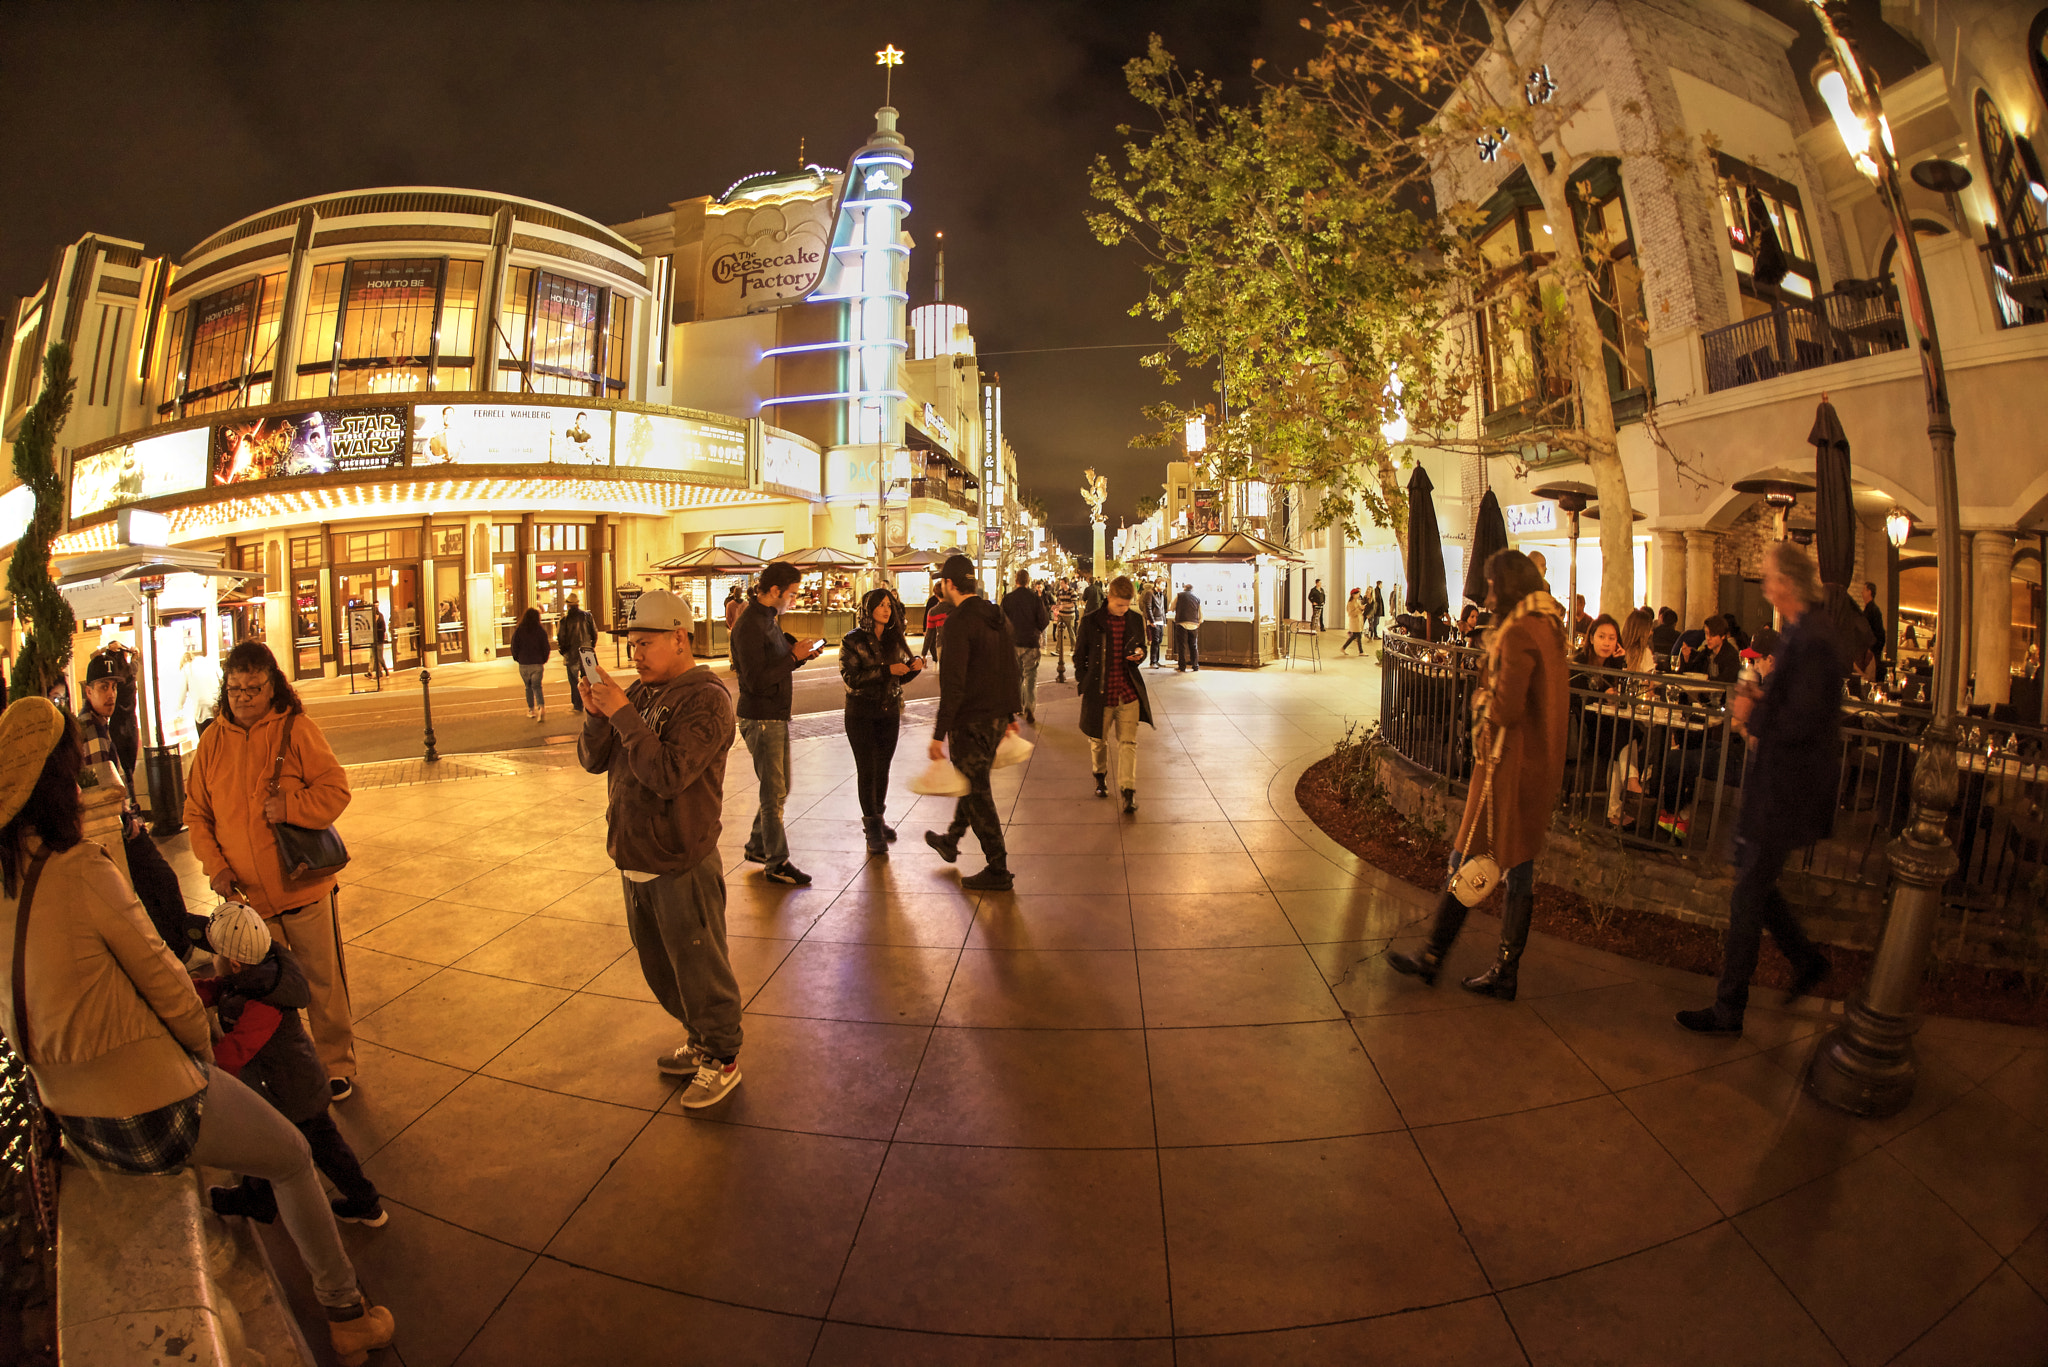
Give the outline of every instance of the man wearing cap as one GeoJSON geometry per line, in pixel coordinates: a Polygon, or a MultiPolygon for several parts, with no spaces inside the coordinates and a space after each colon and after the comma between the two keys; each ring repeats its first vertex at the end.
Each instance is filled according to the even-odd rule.
{"type": "Polygon", "coordinates": [[[131,881],[161,939],[182,959],[189,957],[193,946],[185,931],[186,907],[178,879],[147,832],[133,797],[133,757],[119,748],[113,731],[122,683],[117,662],[105,654],[97,654],[89,661],[82,695],[85,705],[77,716],[86,766],[108,763],[117,769],[128,794],[122,813],[123,842],[131,881]]]}
{"type": "Polygon", "coordinates": [[[948,638],[940,663],[940,704],[929,754],[933,761],[945,758],[950,747],[952,762],[969,781],[970,791],[959,799],[947,832],[926,831],[925,841],[950,864],[958,859],[960,838],[971,825],[989,864],[981,873],[961,879],[961,887],[975,891],[1009,891],[1013,886],[1002,829],[992,796],[991,773],[995,751],[1006,731],[1014,731],[1019,704],[1018,673],[1010,629],[1001,610],[977,594],[973,560],[957,554],[948,558],[940,570],[939,588],[949,605],[948,638]]]}
{"type": "Polygon", "coordinates": [[[578,595],[572,593],[567,596],[565,610],[558,624],[557,647],[565,665],[573,708],[581,713],[583,706],[578,684],[581,672],[579,651],[596,645],[596,627],[592,616],[580,608],[578,595]]]}
{"type": "Polygon", "coordinates": [[[686,601],[664,589],[637,598],[626,631],[637,681],[623,689],[603,670],[580,685],[586,718],[578,738],[578,759],[586,772],[607,774],[607,850],[622,874],[628,929],[648,985],[661,1005],[687,1030],[686,1043],[655,1061],[664,1073],[691,1078],[678,1101],[686,1110],[711,1106],[739,1083],[742,1004],[727,948],[724,879],[716,848],[721,830],[724,768],[735,730],[730,691],[713,672],[693,659],[693,615],[686,601]]]}
{"type": "Polygon", "coordinates": [[[799,642],[781,630],[778,615],[792,587],[800,581],[801,573],[788,562],[774,561],[763,568],[750,605],[739,616],[730,634],[732,668],[739,681],[739,732],[751,756],[759,784],[759,805],[744,853],[746,860],[763,865],[763,876],[770,882],[801,887],[813,880],[790,862],[782,811],[790,785],[789,725],[792,712],[792,672],[823,651],[822,639],[799,642]]]}

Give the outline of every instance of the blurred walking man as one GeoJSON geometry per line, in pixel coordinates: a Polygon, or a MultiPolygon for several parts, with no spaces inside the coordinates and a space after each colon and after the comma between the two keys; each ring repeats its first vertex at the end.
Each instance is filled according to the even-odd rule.
{"type": "Polygon", "coordinates": [[[973,560],[957,554],[948,558],[940,570],[939,588],[951,606],[948,643],[940,665],[940,705],[929,755],[935,762],[950,753],[953,764],[968,780],[971,790],[959,800],[947,832],[926,831],[925,841],[950,864],[958,860],[960,838],[971,825],[989,863],[981,873],[961,879],[962,888],[977,891],[1009,891],[1013,886],[1003,833],[994,803],[990,777],[995,751],[1019,710],[1018,674],[1011,634],[1002,612],[977,594],[973,560]]]}
{"type": "Polygon", "coordinates": [[[1015,586],[1003,599],[1001,609],[1011,628],[1020,684],[1020,695],[1026,721],[1035,726],[1035,694],[1042,634],[1048,623],[1048,614],[1042,597],[1028,586],[1028,571],[1017,570],[1014,577],[1015,586]]]}

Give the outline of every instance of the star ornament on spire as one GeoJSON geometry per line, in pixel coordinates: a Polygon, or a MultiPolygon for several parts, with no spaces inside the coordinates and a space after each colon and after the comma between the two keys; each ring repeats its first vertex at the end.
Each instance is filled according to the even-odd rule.
{"type": "Polygon", "coordinates": [[[885,104],[891,104],[893,69],[901,65],[905,54],[891,43],[883,49],[876,52],[876,64],[885,68],[885,104]]]}

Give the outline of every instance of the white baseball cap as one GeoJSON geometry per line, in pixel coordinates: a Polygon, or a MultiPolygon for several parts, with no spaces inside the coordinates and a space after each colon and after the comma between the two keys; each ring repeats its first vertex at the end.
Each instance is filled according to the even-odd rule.
{"type": "Polygon", "coordinates": [[[669,590],[651,590],[640,595],[634,602],[626,630],[657,631],[692,630],[694,625],[693,611],[687,600],[669,590]]]}
{"type": "Polygon", "coordinates": [[[221,903],[209,919],[206,932],[209,946],[218,954],[245,964],[260,963],[268,953],[273,941],[259,914],[248,904],[233,901],[221,903]]]}

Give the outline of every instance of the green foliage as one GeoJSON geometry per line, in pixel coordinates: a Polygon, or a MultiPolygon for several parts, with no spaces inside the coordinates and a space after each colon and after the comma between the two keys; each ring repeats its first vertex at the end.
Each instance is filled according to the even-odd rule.
{"type": "Polygon", "coordinates": [[[1158,511],[1163,501],[1162,495],[1152,495],[1139,498],[1134,506],[1135,522],[1142,523],[1152,517],[1154,513],[1158,511]]]}
{"type": "MultiPolygon", "coordinates": [[[[1170,347],[1145,359],[1168,385],[1179,385],[1186,371],[1219,366],[1230,418],[1220,422],[1222,404],[1207,406],[1210,445],[1201,462],[1205,480],[1257,478],[1322,487],[1317,525],[1341,525],[1354,536],[1364,523],[1389,524],[1402,511],[1397,468],[1381,428],[1401,414],[1388,382],[1393,369],[1432,364],[1442,350],[1441,230],[1376,185],[1382,170],[1348,138],[1334,108],[1300,83],[1268,84],[1250,104],[1232,104],[1214,79],[1183,71],[1155,35],[1146,54],[1125,67],[1131,93],[1153,116],[1143,135],[1123,126],[1122,165],[1098,157],[1091,174],[1091,192],[1103,208],[1089,215],[1090,227],[1106,246],[1135,245],[1145,254],[1148,291],[1131,312],[1169,323],[1170,347]]],[[[1178,443],[1187,413],[1167,402],[1145,410],[1160,426],[1140,443],[1163,446],[1178,443]]]]}
{"type": "Polygon", "coordinates": [[[8,687],[11,698],[48,694],[63,677],[68,666],[76,618],[50,576],[51,547],[63,518],[63,479],[55,441],[71,409],[74,390],[69,346],[61,341],[51,345],[44,359],[44,389],[22,419],[14,446],[14,471],[34,495],[34,512],[7,568],[7,585],[25,629],[8,687]]]}

